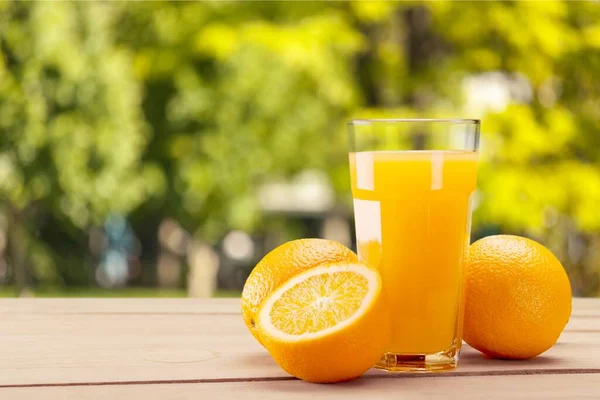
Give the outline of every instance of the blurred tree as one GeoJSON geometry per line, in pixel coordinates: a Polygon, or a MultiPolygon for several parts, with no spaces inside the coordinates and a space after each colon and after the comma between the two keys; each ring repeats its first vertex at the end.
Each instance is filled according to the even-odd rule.
{"type": "Polygon", "coordinates": [[[160,108],[147,104],[146,110],[162,116],[159,124],[152,124],[170,135],[155,135],[155,145],[175,176],[172,183],[177,199],[171,211],[212,242],[232,227],[252,231],[264,224],[256,206],[256,186],[262,182],[287,176],[307,167],[327,169],[342,199],[349,198],[342,124],[348,115],[381,116],[391,115],[424,116],[464,113],[485,118],[481,181],[482,202],[476,214],[476,223],[497,226],[504,231],[526,233],[547,242],[566,263],[582,294],[597,290],[598,268],[589,268],[592,261],[574,262],[568,247],[577,231],[581,240],[594,242],[600,227],[595,208],[600,199],[600,176],[596,146],[598,142],[598,88],[591,75],[598,66],[599,8],[592,3],[545,2],[435,3],[354,2],[333,4],[323,3],[249,3],[151,4],[125,12],[122,39],[136,49],[136,72],[156,94],[163,87],[160,108]],[[464,81],[488,72],[504,77],[507,86],[515,86],[507,107],[498,110],[465,104],[464,81]],[[550,176],[557,180],[551,188],[545,184],[550,176]]]}
{"type": "MultiPolygon", "coordinates": [[[[173,216],[197,236],[214,243],[230,228],[254,232],[270,228],[258,207],[257,188],[263,182],[288,178],[308,167],[327,171],[342,202],[350,200],[344,122],[349,117],[419,116],[424,117],[458,115],[483,118],[482,164],[480,170],[480,201],[473,226],[534,236],[550,246],[567,266],[577,294],[591,294],[599,291],[600,229],[597,207],[600,202],[600,88],[595,79],[600,66],[600,9],[595,2],[417,2],[357,1],[349,2],[154,2],[132,3],[0,3],[0,190],[15,230],[11,237],[31,236],[35,227],[25,223],[44,215],[52,220],[50,232],[66,232],[65,240],[43,239],[55,248],[67,242],[82,243],[77,237],[110,210],[131,215],[135,231],[154,240],[160,220],[173,216]]],[[[15,254],[27,254],[26,246],[41,242],[12,239],[15,254]]]]}
{"type": "MultiPolygon", "coordinates": [[[[36,255],[47,259],[31,263],[37,275],[51,280],[53,271],[40,269],[53,263],[47,258],[56,254],[46,253],[33,238],[42,218],[48,216],[61,224],[54,231],[71,231],[70,240],[83,246],[86,242],[87,228],[93,223],[97,223],[110,211],[126,214],[160,188],[160,171],[139,164],[147,139],[146,129],[140,108],[140,88],[133,77],[129,51],[115,45],[113,36],[115,8],[105,3],[36,3],[2,2],[0,6],[0,196],[9,220],[10,255],[18,287],[22,289],[28,284],[27,265],[32,246],[39,246],[36,255]]],[[[79,269],[85,251],[84,247],[77,250],[79,269]]]]}
{"type": "Polygon", "coordinates": [[[525,232],[550,246],[568,268],[576,294],[598,294],[600,271],[600,219],[597,214],[600,201],[600,154],[597,150],[600,143],[600,87],[593,76],[600,68],[600,7],[593,2],[564,2],[552,1],[539,3],[523,2],[499,2],[447,5],[440,3],[428,3],[434,28],[452,49],[445,60],[454,72],[480,73],[487,71],[501,71],[513,81],[513,100],[505,110],[489,110],[485,115],[482,148],[484,162],[480,170],[479,186],[482,192],[482,202],[476,216],[479,223],[498,224],[507,232],[525,232]]]}
{"type": "Polygon", "coordinates": [[[418,3],[352,2],[352,10],[359,30],[367,36],[368,47],[357,63],[365,110],[358,112],[365,116],[441,116],[462,114],[483,119],[482,164],[479,173],[480,203],[475,215],[474,227],[492,226],[503,231],[532,236],[549,245],[567,267],[577,294],[597,294],[600,287],[600,219],[597,214],[600,201],[600,154],[597,150],[600,140],[600,88],[593,76],[600,66],[600,8],[594,2],[432,2],[418,3]],[[469,83],[474,99],[468,99],[464,89],[469,83]]]}
{"type": "Polygon", "coordinates": [[[362,39],[346,20],[343,8],[315,3],[294,3],[292,8],[276,3],[171,3],[127,5],[121,21],[120,38],[127,46],[138,49],[135,60],[137,77],[145,82],[149,94],[161,94],[156,98],[147,97],[146,114],[149,120],[160,119],[153,123],[154,136],[149,149],[172,175],[170,195],[163,209],[206,240],[215,242],[229,229],[256,230],[263,222],[256,199],[258,185],[267,180],[285,178],[305,168],[328,169],[345,161],[345,144],[337,126],[357,102],[356,88],[352,76],[352,56],[362,47],[362,39]]]}

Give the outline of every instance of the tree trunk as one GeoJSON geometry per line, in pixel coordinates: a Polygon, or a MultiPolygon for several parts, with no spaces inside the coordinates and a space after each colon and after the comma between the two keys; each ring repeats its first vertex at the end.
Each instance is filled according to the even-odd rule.
{"type": "Polygon", "coordinates": [[[12,263],[18,297],[26,296],[29,292],[29,283],[30,285],[29,273],[27,263],[27,237],[21,213],[13,208],[10,211],[10,217],[8,229],[8,238],[10,245],[10,256],[12,263]]]}

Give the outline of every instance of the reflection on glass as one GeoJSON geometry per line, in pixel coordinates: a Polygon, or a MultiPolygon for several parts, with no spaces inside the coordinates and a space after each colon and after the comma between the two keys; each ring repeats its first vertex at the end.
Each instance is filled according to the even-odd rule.
{"type": "MultiPolygon", "coordinates": [[[[393,125],[403,123],[394,121],[386,129],[378,128],[386,133],[386,144],[382,151],[375,146],[376,140],[371,140],[368,148],[352,149],[350,156],[351,179],[354,202],[358,253],[362,260],[378,268],[382,275],[385,293],[391,312],[393,336],[379,367],[391,370],[425,370],[455,368],[461,343],[462,312],[464,300],[463,265],[469,240],[470,220],[470,198],[476,187],[477,154],[475,150],[476,140],[471,141],[471,149],[457,149],[448,143],[447,150],[441,141],[429,141],[441,147],[430,149],[421,138],[418,142],[426,149],[388,150],[393,125]],[[376,151],[368,151],[369,147],[375,147],[376,151]]],[[[427,129],[417,124],[420,137],[427,137],[427,129]]],[[[448,134],[449,143],[458,143],[453,134],[448,134]]],[[[401,135],[408,135],[409,126],[403,126],[401,135]]],[[[366,132],[373,138],[373,129],[366,132]]],[[[351,135],[356,134],[351,128],[351,135]]]]}

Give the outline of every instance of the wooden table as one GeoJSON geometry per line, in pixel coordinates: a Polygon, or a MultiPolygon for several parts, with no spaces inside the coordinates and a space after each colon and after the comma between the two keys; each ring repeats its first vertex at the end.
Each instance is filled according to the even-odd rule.
{"type": "Polygon", "coordinates": [[[245,328],[240,315],[238,299],[191,300],[186,299],[0,299],[0,399],[199,399],[331,399],[366,398],[419,399],[425,398],[546,399],[586,398],[600,399],[600,300],[575,299],[571,320],[557,345],[542,356],[528,361],[503,361],[486,359],[466,345],[457,371],[432,374],[392,374],[371,370],[362,378],[348,383],[333,385],[308,384],[290,377],[278,367],[245,328]]]}

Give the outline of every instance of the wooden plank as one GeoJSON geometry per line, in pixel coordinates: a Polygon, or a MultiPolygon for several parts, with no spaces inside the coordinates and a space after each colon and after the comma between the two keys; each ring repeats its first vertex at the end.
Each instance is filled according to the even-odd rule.
{"type": "MultiPolygon", "coordinates": [[[[209,313],[207,308],[202,309],[204,314],[195,315],[163,313],[156,314],[137,312],[144,309],[144,303],[124,301],[122,309],[137,311],[132,313],[126,312],[91,313],[76,304],[79,300],[71,300],[60,305],[66,308],[70,301],[78,312],[70,314],[56,311],[47,314],[39,307],[37,313],[3,315],[0,331],[0,385],[46,384],[50,383],[115,382],[145,381],[246,379],[255,378],[284,378],[289,377],[272,360],[264,348],[257,344],[248,332],[238,314],[209,313]]],[[[527,361],[486,360],[479,353],[467,347],[463,353],[458,374],[487,371],[590,370],[600,369],[600,335],[594,332],[565,332],[557,345],[542,357],[527,361]]],[[[599,327],[598,320],[584,317],[581,321],[596,323],[590,327],[599,327]]],[[[98,299],[94,304],[100,309],[109,309],[98,299]]],[[[113,308],[117,303],[109,301],[113,308]]],[[[225,305],[231,308],[234,302],[225,305]]],[[[383,372],[370,372],[376,375],[383,372]]]]}
{"type": "Polygon", "coordinates": [[[565,332],[588,332],[593,333],[600,334],[600,316],[596,317],[590,317],[572,316],[570,320],[565,328],[565,332]]]}
{"type": "Polygon", "coordinates": [[[34,298],[18,299],[0,299],[0,315],[37,315],[86,314],[94,315],[107,314],[161,314],[178,315],[225,314],[241,314],[241,304],[239,298],[218,299],[182,299],[178,298],[166,299],[120,299],[116,298],[104,299],[85,298],[81,299],[38,299],[34,298]]]}
{"type": "MultiPolygon", "coordinates": [[[[42,299],[30,298],[18,299],[9,298],[0,300],[0,315],[18,315],[95,314],[189,314],[193,315],[206,314],[240,314],[241,307],[239,298],[218,299],[129,299],[96,299],[92,298],[74,299],[42,299]]],[[[574,298],[572,317],[600,317],[600,299],[574,298]]]]}
{"type": "Polygon", "coordinates": [[[596,298],[574,298],[573,303],[572,318],[579,318],[577,317],[585,318],[596,317],[600,318],[600,299],[596,298]]]}
{"type": "Polygon", "coordinates": [[[222,383],[103,386],[48,387],[0,389],[0,397],[15,400],[70,400],[101,400],[115,398],[140,398],[145,400],[216,399],[244,399],[279,400],[316,399],[339,400],[377,398],[391,398],[401,400],[411,400],[436,398],[463,399],[545,399],[564,399],[568,398],[589,399],[597,399],[600,386],[600,374],[566,374],[499,376],[476,376],[450,377],[439,375],[413,375],[409,377],[398,377],[390,379],[376,378],[364,378],[342,384],[330,385],[318,385],[295,381],[245,382],[222,383]]]}
{"type": "Polygon", "coordinates": [[[573,298],[573,306],[574,312],[579,312],[588,310],[592,310],[596,312],[596,313],[600,313],[600,299],[596,298],[573,298]]]}
{"type": "MultiPolygon", "coordinates": [[[[0,315],[7,316],[17,315],[22,316],[33,315],[46,316],[83,314],[96,316],[105,314],[124,315],[138,314],[143,315],[221,315],[226,314],[241,315],[240,309],[241,307],[239,298],[229,299],[87,299],[0,299],[0,315]]],[[[587,331],[600,330],[600,299],[574,299],[574,307],[570,323],[566,326],[566,330],[587,331]]]]}

